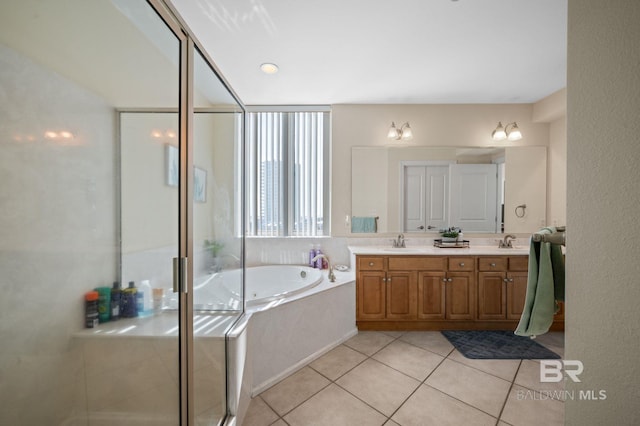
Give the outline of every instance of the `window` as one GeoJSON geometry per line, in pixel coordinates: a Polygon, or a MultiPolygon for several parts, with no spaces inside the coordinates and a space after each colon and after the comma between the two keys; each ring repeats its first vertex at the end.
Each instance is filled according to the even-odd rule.
{"type": "Polygon", "coordinates": [[[260,111],[247,113],[248,202],[247,200],[248,234],[256,236],[320,236],[329,234],[329,157],[330,113],[325,111],[267,112],[260,111]]]}

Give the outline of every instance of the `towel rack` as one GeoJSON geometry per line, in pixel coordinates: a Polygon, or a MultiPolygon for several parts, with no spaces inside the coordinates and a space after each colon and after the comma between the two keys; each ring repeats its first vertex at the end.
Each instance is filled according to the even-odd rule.
{"type": "Polygon", "coordinates": [[[566,227],[557,227],[556,230],[558,231],[551,234],[542,234],[536,233],[532,234],[532,240],[536,242],[547,242],[552,244],[556,244],[566,246],[566,227]]]}

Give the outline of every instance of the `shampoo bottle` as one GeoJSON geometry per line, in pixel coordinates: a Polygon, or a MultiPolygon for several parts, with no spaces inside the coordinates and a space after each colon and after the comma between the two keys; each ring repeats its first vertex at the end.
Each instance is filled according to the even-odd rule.
{"type": "MultiPolygon", "coordinates": [[[[321,257],[317,259],[315,264],[315,268],[319,269],[323,269],[323,264],[324,258],[321,257]]],[[[319,245],[318,248],[316,250],[316,256],[323,254],[322,250],[319,245]]]]}
{"type": "Polygon", "coordinates": [[[122,294],[119,282],[115,281],[111,290],[111,307],[110,318],[112,321],[119,320],[120,316],[121,296],[122,294]]]}
{"type": "Polygon", "coordinates": [[[137,310],[137,303],[136,298],[137,290],[134,281],[129,281],[129,287],[123,290],[122,295],[122,316],[128,318],[136,317],[138,315],[137,310]]]}
{"type": "Polygon", "coordinates": [[[99,322],[101,323],[108,322],[110,317],[111,287],[98,287],[94,289],[99,295],[98,304],[99,322]]]}
{"type": "Polygon", "coordinates": [[[309,251],[309,253],[308,266],[313,267],[311,268],[315,267],[315,262],[313,259],[316,255],[316,250],[314,246],[312,245],[309,251]]]}

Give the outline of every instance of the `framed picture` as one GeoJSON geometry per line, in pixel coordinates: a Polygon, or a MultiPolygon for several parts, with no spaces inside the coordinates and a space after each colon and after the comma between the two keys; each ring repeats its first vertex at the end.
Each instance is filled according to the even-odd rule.
{"type": "Polygon", "coordinates": [[[199,167],[194,167],[194,201],[197,202],[202,202],[202,203],[206,202],[206,182],[207,174],[206,170],[198,168],[199,167]]]}
{"type": "Polygon", "coordinates": [[[177,187],[179,182],[179,152],[177,147],[166,143],[165,148],[165,159],[166,181],[166,185],[174,187],[177,187]]]}

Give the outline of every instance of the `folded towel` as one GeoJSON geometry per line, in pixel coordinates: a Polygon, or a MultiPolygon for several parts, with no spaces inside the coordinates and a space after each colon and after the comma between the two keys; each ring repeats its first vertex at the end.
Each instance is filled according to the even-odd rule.
{"type": "MultiPolygon", "coordinates": [[[[530,247],[528,271],[528,278],[524,309],[515,334],[523,336],[534,336],[546,333],[553,322],[553,317],[558,308],[556,300],[564,300],[564,260],[560,246],[545,242],[537,242],[532,239],[530,247]]],[[[537,234],[549,234],[556,232],[556,228],[542,228],[537,234]]]]}
{"type": "Polygon", "coordinates": [[[353,216],[351,222],[351,233],[377,233],[377,217],[357,217],[353,216]]]}

